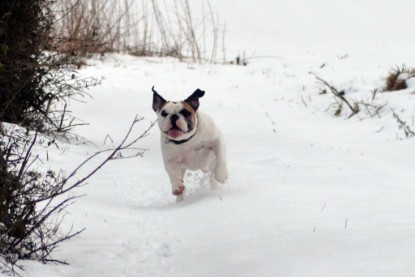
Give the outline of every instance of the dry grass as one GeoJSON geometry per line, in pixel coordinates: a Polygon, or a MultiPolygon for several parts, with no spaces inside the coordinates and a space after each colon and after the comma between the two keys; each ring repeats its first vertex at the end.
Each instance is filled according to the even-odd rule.
{"type": "Polygon", "coordinates": [[[176,0],[168,2],[155,0],[57,0],[55,9],[57,20],[52,34],[57,44],[54,50],[61,51],[69,51],[84,56],[98,53],[102,55],[109,52],[126,53],[139,56],[170,56],[182,59],[190,59],[194,62],[221,62],[218,58],[221,44],[222,46],[223,61],[225,61],[225,50],[224,43],[225,29],[219,27],[219,19],[217,14],[209,3],[203,5],[201,15],[196,16],[188,0],[176,0]]]}
{"type": "Polygon", "coordinates": [[[400,67],[397,67],[391,70],[389,74],[386,79],[386,82],[384,91],[393,91],[402,90],[407,88],[407,85],[406,80],[412,77],[415,77],[415,69],[411,68],[407,68],[404,66],[400,67]]]}

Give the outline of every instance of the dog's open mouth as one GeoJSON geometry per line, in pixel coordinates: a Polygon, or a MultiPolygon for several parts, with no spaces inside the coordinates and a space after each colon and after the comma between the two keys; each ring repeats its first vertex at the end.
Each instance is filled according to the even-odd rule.
{"type": "Polygon", "coordinates": [[[167,135],[172,138],[177,138],[183,135],[184,133],[180,128],[174,127],[172,128],[167,131],[167,135]]]}

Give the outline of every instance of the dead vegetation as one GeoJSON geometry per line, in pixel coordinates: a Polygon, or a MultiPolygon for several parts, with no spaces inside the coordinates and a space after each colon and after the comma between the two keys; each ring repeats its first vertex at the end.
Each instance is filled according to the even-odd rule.
{"type": "MultiPolygon", "coordinates": [[[[0,5],[0,175],[0,275],[4,272],[18,275],[19,259],[29,259],[44,262],[67,263],[50,257],[54,251],[62,242],[79,234],[82,230],[62,230],[61,225],[66,213],[66,209],[76,198],[74,191],[78,188],[110,161],[143,155],[143,150],[132,145],[147,134],[152,125],[137,138],[127,141],[134,126],[140,122],[141,118],[135,118],[123,141],[117,147],[95,153],[66,176],[63,170],[43,170],[38,153],[34,153],[37,146],[48,147],[57,146],[57,137],[66,137],[73,127],[81,124],[68,108],[69,101],[88,96],[87,89],[100,83],[98,79],[81,77],[78,73],[79,65],[79,56],[90,51],[86,45],[93,45],[95,50],[111,44],[108,36],[102,41],[90,41],[87,37],[96,38],[100,27],[96,30],[95,25],[85,26],[86,30],[92,30],[92,34],[79,32],[79,39],[53,37],[52,27],[61,22],[73,11],[81,1],[73,1],[73,5],[61,10],[52,10],[52,5],[57,3],[53,0],[14,1],[2,1],[0,5]],[[79,176],[79,170],[98,156],[105,156],[104,161],[83,176],[79,176]],[[70,48],[77,44],[83,46],[79,49],[70,48]],[[55,17],[55,13],[60,13],[61,17],[55,17]],[[85,49],[84,53],[75,51],[85,49]]],[[[118,26],[108,26],[105,18],[100,18],[97,26],[106,26],[111,30],[116,30],[118,26]]],[[[75,33],[83,28],[75,24],[71,27],[75,33]]],[[[98,5],[99,1],[84,2],[89,4],[94,3],[98,5]]],[[[96,9],[106,7],[97,5],[96,9]]]]}
{"type": "Polygon", "coordinates": [[[125,53],[140,56],[166,56],[189,60],[200,63],[207,62],[211,63],[222,62],[226,61],[224,44],[225,32],[225,25],[220,23],[219,16],[208,1],[203,4],[201,13],[197,17],[188,0],[176,0],[168,2],[163,2],[156,0],[143,0],[139,1],[131,0],[114,1],[110,0],[57,0],[54,9],[58,13],[52,35],[58,46],[52,50],[63,51],[69,51],[82,56],[88,56],[97,53],[103,55],[107,53],[125,53]]]}
{"type": "Polygon", "coordinates": [[[411,129],[407,123],[399,117],[399,115],[394,112],[393,111],[393,116],[395,119],[398,125],[399,130],[402,130],[405,136],[405,138],[410,138],[415,136],[415,132],[411,129]]]}
{"type": "Polygon", "coordinates": [[[413,68],[408,68],[404,65],[400,67],[397,66],[396,68],[390,70],[390,72],[386,78],[384,91],[396,91],[406,89],[408,88],[407,84],[407,80],[411,78],[415,77],[415,69],[413,68]]]}
{"type": "Polygon", "coordinates": [[[132,130],[143,118],[136,117],[130,126],[123,140],[114,148],[96,152],[67,174],[62,171],[57,172],[50,169],[42,173],[36,165],[42,162],[37,154],[33,153],[34,145],[40,145],[47,147],[56,145],[56,141],[36,132],[29,132],[22,128],[12,125],[1,130],[2,139],[0,143],[0,195],[0,271],[18,275],[16,271],[20,267],[18,261],[22,259],[37,260],[44,263],[49,262],[68,264],[64,261],[54,259],[51,254],[62,242],[68,240],[81,233],[84,229],[62,231],[61,224],[65,217],[67,207],[72,204],[77,197],[74,192],[77,188],[81,187],[104,166],[111,161],[135,157],[144,155],[145,150],[135,147],[136,143],[148,134],[154,123],[138,136],[132,138],[132,130]],[[82,176],[79,172],[99,156],[104,159],[82,176]]]}
{"type": "MultiPolygon", "coordinates": [[[[381,112],[387,107],[389,107],[389,111],[388,115],[393,117],[404,136],[403,138],[410,138],[415,137],[415,133],[411,125],[401,117],[405,114],[400,115],[394,111],[394,104],[388,105],[388,99],[392,98],[391,94],[384,94],[384,92],[390,92],[402,90],[409,88],[408,84],[409,84],[408,80],[415,78],[415,69],[404,66],[391,69],[385,81],[385,87],[373,89],[370,96],[363,100],[361,96],[353,97],[347,97],[347,91],[339,89],[325,80],[315,75],[316,78],[324,87],[319,94],[324,96],[329,90],[333,96],[334,94],[334,103],[330,104],[329,109],[332,109],[335,116],[345,115],[350,118],[362,112],[362,111],[371,117],[381,117],[381,112]],[[359,101],[355,99],[358,97],[359,101]],[[345,109],[347,106],[347,112],[345,109]]],[[[406,111],[402,107],[401,112],[406,111]]],[[[413,116],[412,118],[412,125],[414,124],[413,116]]],[[[407,95],[413,94],[412,92],[407,95]]],[[[399,136],[397,133],[397,139],[399,136]]]]}
{"type": "MultiPolygon", "coordinates": [[[[316,76],[316,79],[326,87],[328,88],[331,93],[335,96],[335,102],[329,106],[334,109],[334,116],[341,116],[344,110],[343,107],[347,105],[349,112],[348,118],[355,116],[363,110],[371,117],[380,117],[380,113],[384,108],[387,104],[378,104],[374,102],[376,96],[377,90],[374,90],[370,99],[365,101],[361,100],[355,100],[346,98],[346,91],[338,89],[336,87],[320,77],[316,76]]],[[[327,94],[327,90],[323,89],[319,94],[322,95],[327,94]]]]}
{"type": "Polygon", "coordinates": [[[354,116],[355,114],[359,113],[360,109],[358,103],[356,102],[350,102],[350,101],[346,99],[344,91],[340,91],[337,89],[332,85],[323,79],[317,76],[316,75],[316,79],[326,86],[335,97],[336,101],[336,106],[335,113],[333,113],[337,116],[340,116],[344,103],[350,109],[351,113],[349,116],[349,118],[354,116]]]}

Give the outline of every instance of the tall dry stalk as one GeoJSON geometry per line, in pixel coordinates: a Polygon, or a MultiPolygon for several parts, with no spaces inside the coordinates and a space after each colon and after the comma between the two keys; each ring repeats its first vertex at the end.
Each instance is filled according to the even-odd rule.
{"type": "Polygon", "coordinates": [[[139,56],[170,56],[185,59],[200,63],[205,62],[215,63],[220,62],[217,58],[221,38],[224,45],[224,31],[220,39],[219,17],[207,0],[208,10],[206,14],[203,8],[201,17],[195,17],[189,0],[159,1],[161,0],[143,0],[139,1],[129,0],[118,1],[114,0],[57,0],[55,10],[63,14],[56,17],[60,18],[55,24],[53,36],[59,43],[55,50],[60,51],[71,51],[84,56],[97,53],[104,54],[108,52],[128,53],[139,56]],[[212,28],[205,28],[209,24],[212,28]]]}

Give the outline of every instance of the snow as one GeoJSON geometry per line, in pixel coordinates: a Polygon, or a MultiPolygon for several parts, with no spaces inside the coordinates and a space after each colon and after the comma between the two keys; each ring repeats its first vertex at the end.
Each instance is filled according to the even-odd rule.
{"type": "MultiPolygon", "coordinates": [[[[225,136],[230,177],[226,184],[213,191],[209,189],[203,175],[199,172],[186,175],[187,189],[184,201],[176,204],[162,163],[158,127],[151,129],[150,135],[139,141],[138,146],[147,150],[142,158],[111,162],[75,193],[83,196],[68,209],[69,213],[64,222],[64,228],[86,229],[81,235],[62,244],[53,254],[53,258],[68,261],[69,266],[23,261],[24,276],[412,276],[415,271],[414,169],[413,138],[406,139],[393,115],[393,111],[414,130],[415,85],[412,79],[408,89],[398,92],[378,92],[371,102],[373,89],[383,87],[383,79],[392,67],[413,61],[412,13],[415,4],[409,1],[378,1],[376,5],[368,1],[265,1],[216,1],[211,2],[226,20],[227,28],[228,57],[246,51],[247,56],[254,56],[246,67],[226,65],[198,65],[183,63],[173,59],[138,58],[120,55],[111,55],[103,59],[92,59],[79,74],[106,78],[101,85],[90,90],[91,98],[82,99],[87,103],[71,102],[71,109],[75,115],[91,125],[76,128],[75,133],[89,141],[60,142],[59,149],[52,147],[47,149],[50,160],[44,167],[61,168],[68,172],[94,152],[120,143],[136,114],[145,118],[134,130],[134,136],[141,134],[156,118],[151,106],[153,85],[165,99],[182,100],[198,88],[207,92],[201,100],[201,109],[212,116],[225,136]],[[336,101],[327,88],[327,94],[319,94],[325,87],[314,76],[319,76],[346,93],[347,98],[386,106],[373,118],[364,111],[349,119],[346,105],[339,117],[335,117],[332,104],[336,101]]],[[[38,148],[40,155],[46,155],[45,149],[38,148]]]]}

